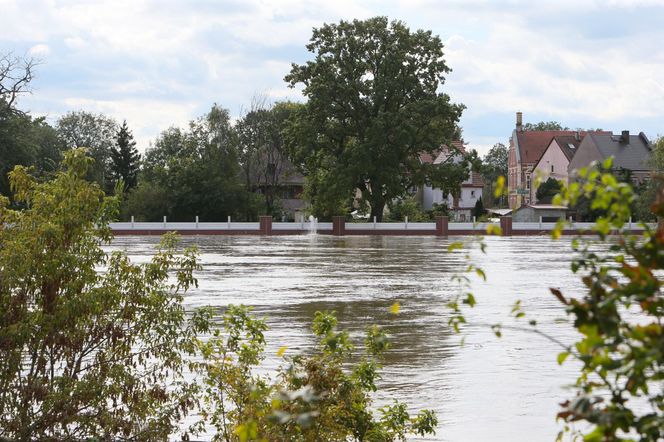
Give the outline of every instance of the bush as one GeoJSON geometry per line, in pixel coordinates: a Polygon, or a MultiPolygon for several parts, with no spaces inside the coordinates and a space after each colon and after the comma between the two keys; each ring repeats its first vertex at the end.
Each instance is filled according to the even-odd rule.
{"type": "Polygon", "coordinates": [[[374,326],[367,328],[364,356],[354,355],[348,332],[336,330],[337,320],[333,313],[316,312],[312,329],[319,343],[314,353],[285,357],[286,347],[279,349],[279,354],[284,357],[285,364],[279,369],[276,382],[255,374],[253,370],[263,358],[265,342],[263,333],[267,328],[264,322],[252,316],[249,309],[243,306],[230,306],[223,316],[223,330],[215,330],[212,339],[199,344],[204,361],[197,365],[205,386],[203,398],[203,418],[192,430],[201,430],[207,424],[212,424],[216,432],[215,440],[278,440],[301,441],[393,441],[404,440],[407,434],[434,434],[438,421],[433,411],[425,410],[411,418],[404,404],[397,401],[392,405],[381,408],[379,417],[375,416],[372,407],[371,395],[377,388],[381,356],[389,347],[387,336],[381,328],[374,326]]]}
{"type": "Polygon", "coordinates": [[[99,186],[85,181],[90,160],[81,149],[66,153],[63,168],[51,182],[39,183],[20,165],[9,176],[15,198],[27,207],[24,211],[9,210],[6,197],[0,200],[0,437],[14,440],[66,440],[103,439],[164,440],[177,429],[176,424],[192,404],[192,386],[183,381],[184,356],[194,350],[193,341],[197,329],[187,322],[180,295],[195,283],[192,273],[197,267],[194,251],[190,250],[178,257],[174,253],[175,242],[173,236],[165,236],[159,250],[148,264],[132,265],[124,254],[116,252],[109,256],[100,247],[112,238],[107,223],[117,212],[119,197],[105,197],[99,186]]]}
{"type": "Polygon", "coordinates": [[[388,220],[393,221],[404,221],[407,216],[410,222],[417,222],[429,220],[429,216],[423,212],[418,202],[413,198],[408,198],[394,202],[389,205],[389,211],[388,220]]]}

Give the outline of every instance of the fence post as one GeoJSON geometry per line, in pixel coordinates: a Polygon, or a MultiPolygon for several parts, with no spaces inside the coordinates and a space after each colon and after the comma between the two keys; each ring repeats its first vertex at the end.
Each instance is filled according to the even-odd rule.
{"type": "Polygon", "coordinates": [[[227,229],[230,230],[231,226],[231,218],[230,214],[227,218],[227,229]]]}
{"type": "Polygon", "coordinates": [[[436,236],[448,237],[449,223],[449,218],[446,216],[436,216],[435,220],[436,222],[436,236]]]}
{"type": "Polygon", "coordinates": [[[131,229],[134,229],[134,217],[132,214],[131,219],[131,229]]]}
{"type": "Polygon", "coordinates": [[[303,230],[304,230],[304,214],[301,215],[301,219],[300,223],[301,223],[300,229],[303,230]]]}
{"type": "Polygon", "coordinates": [[[542,227],[542,216],[539,216],[539,228],[541,231],[542,227]]]}
{"type": "Polygon", "coordinates": [[[272,233],[272,217],[270,216],[260,216],[259,219],[259,230],[261,235],[271,235],[272,233]]]}
{"type": "Polygon", "coordinates": [[[629,220],[629,229],[631,232],[632,228],[632,218],[630,215],[629,220]]]}
{"type": "Polygon", "coordinates": [[[502,232],[502,236],[512,236],[512,217],[510,216],[504,216],[500,218],[500,225],[502,232]]]}
{"type": "Polygon", "coordinates": [[[163,228],[166,228],[167,224],[167,218],[165,215],[163,218],[163,228]]]}
{"type": "Polygon", "coordinates": [[[408,216],[405,216],[405,230],[408,230],[408,216]]]}
{"type": "Polygon", "coordinates": [[[198,229],[199,227],[199,218],[198,214],[195,218],[195,228],[198,229]]]}
{"type": "Polygon", "coordinates": [[[476,216],[473,216],[473,224],[477,223],[476,222],[476,216]]]}
{"type": "Polygon", "coordinates": [[[332,219],[333,228],[332,229],[332,234],[335,236],[341,236],[345,235],[345,217],[343,216],[333,216],[332,219]]]}
{"type": "Polygon", "coordinates": [[[373,219],[373,228],[375,231],[376,227],[376,216],[374,216],[373,219]]]}

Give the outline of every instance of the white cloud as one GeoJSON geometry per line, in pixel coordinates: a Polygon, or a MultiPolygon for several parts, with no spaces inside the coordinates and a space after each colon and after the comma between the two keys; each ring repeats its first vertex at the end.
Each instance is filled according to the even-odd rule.
{"type": "Polygon", "coordinates": [[[50,49],[48,45],[44,44],[38,44],[31,47],[28,52],[30,56],[36,57],[38,58],[47,56],[50,52],[50,49]]]}
{"type": "Polygon", "coordinates": [[[0,17],[0,45],[49,59],[39,69],[34,95],[25,100],[35,112],[61,113],[69,109],[84,108],[129,120],[142,144],[172,124],[185,124],[216,102],[228,107],[235,117],[256,92],[264,91],[271,99],[301,99],[299,89],[288,89],[282,79],[292,63],[310,58],[304,47],[310,38],[311,28],[326,22],[380,15],[401,19],[413,28],[430,29],[445,40],[446,61],[453,69],[444,88],[454,100],[467,105],[463,120],[476,129],[464,131],[467,142],[484,147],[507,138],[512,127],[485,129],[496,117],[517,112],[563,121],[572,127],[577,119],[602,128],[626,119],[655,120],[664,113],[664,54],[660,47],[664,32],[652,23],[664,23],[664,0],[564,0],[534,3],[527,0],[403,0],[271,1],[265,0],[190,2],[171,0],[61,1],[49,0],[1,0],[3,13],[0,17]],[[619,27],[625,16],[632,21],[619,27]]]}

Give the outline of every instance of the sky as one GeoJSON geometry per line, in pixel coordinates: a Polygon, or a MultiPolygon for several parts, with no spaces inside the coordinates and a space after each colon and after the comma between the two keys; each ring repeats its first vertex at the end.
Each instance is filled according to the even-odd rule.
{"type": "Polygon", "coordinates": [[[206,113],[215,102],[228,109],[236,119],[249,107],[253,96],[265,95],[271,100],[303,100],[300,90],[288,88],[283,79],[293,63],[301,64],[313,57],[305,48],[313,29],[327,23],[384,15],[404,22],[412,29],[430,30],[444,41],[446,62],[452,69],[441,90],[466,107],[461,120],[465,142],[483,154],[496,142],[508,143],[518,110],[524,113],[524,123],[555,120],[570,128],[601,128],[605,130],[644,132],[651,138],[664,134],[664,0],[392,0],[376,1],[326,0],[202,0],[198,1],[154,0],[0,0],[0,52],[39,59],[31,95],[23,97],[18,106],[52,122],[69,111],[81,110],[104,113],[129,124],[142,151],[168,126],[181,126],[206,113]]]}

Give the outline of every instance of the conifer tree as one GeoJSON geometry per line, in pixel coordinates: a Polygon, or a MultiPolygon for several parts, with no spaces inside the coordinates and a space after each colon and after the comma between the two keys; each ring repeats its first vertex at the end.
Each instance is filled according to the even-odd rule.
{"type": "Polygon", "coordinates": [[[117,134],[115,146],[111,147],[111,169],[116,182],[122,178],[126,191],[137,186],[137,176],[139,168],[140,156],[135,146],[136,144],[125,120],[117,134]]]}

